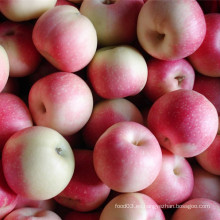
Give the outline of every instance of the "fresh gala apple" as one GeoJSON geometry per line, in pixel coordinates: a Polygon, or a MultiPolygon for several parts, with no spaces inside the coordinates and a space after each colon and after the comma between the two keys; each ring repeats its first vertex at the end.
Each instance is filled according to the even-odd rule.
{"type": "Polygon", "coordinates": [[[29,1],[19,0],[1,0],[0,3],[0,10],[2,14],[10,20],[17,22],[25,21],[27,20],[31,20],[39,17],[45,12],[49,9],[54,7],[56,3],[56,0],[33,0],[29,1]]]}
{"type": "Polygon", "coordinates": [[[9,74],[13,77],[21,77],[32,74],[39,64],[41,59],[41,57],[39,53],[35,47],[33,43],[32,38],[33,24],[26,22],[19,22],[5,21],[0,24],[0,44],[3,46],[7,53],[9,61],[10,70],[9,74]]]}
{"type": "Polygon", "coordinates": [[[187,57],[197,50],[202,43],[205,37],[206,31],[206,25],[205,21],[204,14],[200,6],[196,0],[182,0],[178,1],[174,0],[147,0],[141,9],[138,17],[137,26],[137,34],[138,40],[143,49],[152,56],[159,59],[166,60],[175,60],[187,57]]]}
{"type": "Polygon", "coordinates": [[[96,30],[98,39],[98,44],[102,46],[106,46],[124,44],[132,43],[136,38],[136,26],[138,15],[143,4],[143,0],[83,0],[83,1],[80,7],[80,12],[91,20],[96,30]]]}
{"type": "Polygon", "coordinates": [[[9,76],[9,59],[7,53],[2,45],[0,45],[0,69],[1,67],[0,72],[0,93],[3,90],[7,83],[9,76]]]}
{"type": "Polygon", "coordinates": [[[119,195],[114,198],[106,205],[102,211],[100,218],[100,220],[114,220],[118,219],[127,220],[149,220],[154,219],[161,220],[165,220],[165,217],[162,211],[155,201],[153,199],[146,195],[141,193],[125,193],[119,195]]]}
{"type": "Polygon", "coordinates": [[[94,169],[93,162],[93,151],[89,150],[83,150],[77,149],[79,150],[74,150],[75,164],[75,169],[74,174],[72,178],[66,188],[58,195],[54,198],[57,202],[63,206],[77,211],[86,212],[94,210],[101,206],[107,198],[110,192],[110,188],[101,181],[98,177],[94,169]]]}
{"type": "Polygon", "coordinates": [[[204,96],[196,91],[183,89],[179,89],[165,94],[155,101],[150,110],[147,119],[147,124],[149,128],[156,137],[160,144],[160,145],[169,150],[175,154],[185,157],[193,157],[201,153],[207,149],[213,141],[217,133],[218,127],[218,116],[217,111],[213,104],[204,96]]]}
{"type": "Polygon", "coordinates": [[[205,170],[200,166],[196,164],[192,166],[193,170],[194,182],[194,184],[192,192],[190,196],[190,199],[197,198],[205,198],[213,200],[217,202],[220,202],[220,176],[218,175],[211,174],[211,173],[205,170]]]}
{"type": "Polygon", "coordinates": [[[34,27],[33,34],[33,41],[36,47],[41,54],[43,56],[52,64],[61,71],[72,72],[78,71],[86,67],[93,57],[95,53],[97,46],[97,38],[96,31],[93,25],[90,20],[86,17],[80,14],[79,10],[76,7],[68,5],[61,5],[53,8],[44,13],[37,21],[34,27]]]}
{"type": "Polygon", "coordinates": [[[26,207],[24,208],[22,208],[14,210],[3,219],[6,220],[26,220],[24,219],[33,220],[37,219],[40,220],[61,220],[61,219],[55,212],[48,210],[38,208],[26,207]]]}
{"type": "Polygon", "coordinates": [[[119,192],[135,192],[143,189],[150,185],[156,178],[161,168],[162,158],[162,154],[160,146],[154,135],[144,126],[136,122],[127,121],[123,122],[118,122],[107,129],[101,136],[96,143],[93,157],[95,170],[99,178],[108,186],[112,189],[119,192]]]}
{"type": "Polygon", "coordinates": [[[138,123],[143,124],[143,118],[141,113],[137,107],[131,102],[126,99],[120,98],[122,99],[116,99],[104,100],[99,102],[94,106],[92,114],[89,120],[86,124],[83,129],[83,137],[88,147],[93,148],[94,148],[95,144],[100,136],[104,133],[104,131],[112,125],[118,122],[123,121],[134,121],[138,123]]]}
{"type": "Polygon", "coordinates": [[[56,72],[40,79],[32,86],[29,95],[29,108],[32,115],[33,119],[37,125],[45,126],[52,128],[56,130],[63,135],[70,135],[75,133],[81,129],[87,122],[92,112],[93,104],[93,99],[92,94],[90,89],[84,80],[75,74],[66,72],[56,72]]]}
{"type": "Polygon", "coordinates": [[[152,184],[143,190],[141,192],[147,195],[153,199],[157,204],[162,205],[174,205],[182,203],[188,199],[192,192],[194,183],[194,179],[192,169],[188,161],[183,157],[174,154],[163,148],[162,153],[162,164],[160,172],[157,177],[152,184]]]}
{"type": "Polygon", "coordinates": [[[14,192],[12,190],[8,185],[5,179],[3,172],[2,166],[2,162],[0,159],[0,219],[1,219],[9,213],[14,209],[18,201],[18,195],[14,192]]]}
{"type": "Polygon", "coordinates": [[[9,138],[4,147],[2,157],[3,169],[6,180],[11,189],[21,196],[34,200],[44,200],[49,199],[59,194],[68,184],[73,175],[75,162],[74,161],[74,156],[71,148],[67,141],[56,131],[47,127],[37,126],[33,126],[17,132],[9,138]]]}
{"type": "Polygon", "coordinates": [[[204,41],[203,41],[201,46],[191,55],[189,56],[189,60],[195,69],[196,70],[200,73],[208,76],[215,77],[220,77],[220,49],[219,45],[220,39],[220,13],[210,13],[205,15],[205,18],[207,29],[204,41]]]}
{"type": "Polygon", "coordinates": [[[115,98],[121,98],[129,96],[138,94],[144,87],[146,83],[147,79],[148,71],[146,62],[144,58],[140,52],[132,46],[124,45],[119,45],[121,46],[105,47],[97,50],[94,57],[88,66],[88,77],[96,93],[100,96],[104,98],[110,99],[115,98]]]}
{"type": "Polygon", "coordinates": [[[154,58],[153,58],[147,62],[148,68],[148,77],[147,82],[143,90],[144,94],[151,100],[154,101],[164,94],[168,92],[180,89],[188,89],[192,90],[193,88],[195,77],[195,73],[193,68],[190,63],[186,60],[185,59],[181,59],[173,61],[167,61],[161,60],[154,58]]]}
{"type": "Polygon", "coordinates": [[[210,173],[217,175],[220,175],[220,134],[217,134],[213,142],[211,144],[205,151],[200,154],[196,156],[196,159],[201,166],[210,173]]]}
{"type": "Polygon", "coordinates": [[[187,201],[181,205],[180,206],[175,212],[172,217],[171,220],[193,220],[197,219],[202,220],[207,220],[216,219],[214,220],[220,219],[220,204],[212,200],[204,198],[196,198],[187,201]]]}
{"type": "Polygon", "coordinates": [[[16,132],[23,129],[24,128],[31,127],[33,124],[30,112],[26,105],[22,100],[22,99],[15,95],[8,93],[0,93],[0,145],[0,152],[1,152],[6,142],[10,137],[12,135],[16,132]]]}

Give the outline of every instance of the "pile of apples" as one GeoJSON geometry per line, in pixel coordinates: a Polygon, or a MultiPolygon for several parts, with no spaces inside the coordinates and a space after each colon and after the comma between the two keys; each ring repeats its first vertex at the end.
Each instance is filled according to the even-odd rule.
{"type": "Polygon", "coordinates": [[[220,106],[220,1],[173,0],[9,0],[0,0],[0,137],[0,219],[11,220],[17,219],[78,220],[141,220],[154,219],[191,220],[195,219],[208,220],[212,219],[220,220],[220,132],[219,126],[220,106]]]}

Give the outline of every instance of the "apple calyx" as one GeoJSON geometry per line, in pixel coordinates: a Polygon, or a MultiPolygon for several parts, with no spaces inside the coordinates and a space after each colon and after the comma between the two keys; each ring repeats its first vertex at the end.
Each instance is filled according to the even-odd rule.
{"type": "Polygon", "coordinates": [[[105,0],[101,3],[108,5],[114,4],[116,1],[117,0],[105,0]]]}

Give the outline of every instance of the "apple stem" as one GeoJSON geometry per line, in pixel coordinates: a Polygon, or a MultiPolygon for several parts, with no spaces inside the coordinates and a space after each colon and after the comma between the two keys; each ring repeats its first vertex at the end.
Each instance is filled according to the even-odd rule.
{"type": "Polygon", "coordinates": [[[178,76],[174,78],[178,81],[179,86],[181,83],[185,78],[185,76],[178,76]]]}

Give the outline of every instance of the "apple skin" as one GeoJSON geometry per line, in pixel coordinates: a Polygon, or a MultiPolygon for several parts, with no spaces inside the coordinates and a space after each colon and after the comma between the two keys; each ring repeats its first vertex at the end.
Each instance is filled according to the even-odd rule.
{"type": "Polygon", "coordinates": [[[25,207],[26,208],[22,208],[14,210],[3,219],[6,220],[13,220],[20,219],[20,220],[24,219],[33,220],[37,219],[42,220],[61,220],[61,219],[56,213],[52,211],[39,208],[25,207]]]}
{"type": "Polygon", "coordinates": [[[19,22],[30,20],[40,17],[41,15],[49,9],[55,6],[56,2],[56,0],[34,0],[30,1],[16,0],[1,0],[0,3],[0,9],[2,14],[7,18],[12,21],[19,22]]]}
{"type": "Polygon", "coordinates": [[[141,192],[147,195],[153,199],[157,204],[162,205],[174,205],[179,204],[187,200],[190,196],[192,192],[194,183],[194,179],[192,169],[188,161],[183,157],[174,154],[163,148],[162,153],[162,164],[160,172],[154,182],[149,186],[143,190],[141,192]]]}
{"type": "Polygon", "coordinates": [[[148,71],[146,62],[143,56],[138,50],[131,46],[125,45],[120,45],[122,46],[104,47],[97,50],[95,55],[92,60],[88,66],[88,77],[91,84],[97,94],[102,97],[107,99],[120,98],[138,94],[144,87],[146,83],[147,79],[148,71]]]}
{"type": "Polygon", "coordinates": [[[51,9],[46,12],[39,18],[35,24],[33,32],[33,42],[36,47],[41,54],[45,58],[58,69],[61,71],[72,72],[78,71],[86,67],[93,57],[96,51],[97,45],[97,38],[96,31],[93,25],[90,20],[86,17],[80,14],[79,10],[75,7],[68,5],[60,5],[62,6],[57,6],[51,9]]]}
{"type": "Polygon", "coordinates": [[[80,12],[91,20],[96,30],[98,39],[98,44],[102,46],[107,46],[132,43],[136,38],[136,28],[138,15],[140,10],[144,3],[143,0],[134,0],[130,1],[124,0],[116,0],[118,1],[112,0],[84,0],[80,7],[80,12]]]}
{"type": "Polygon", "coordinates": [[[203,95],[193,90],[180,89],[165,94],[155,101],[149,111],[147,119],[147,124],[149,128],[156,137],[160,144],[160,145],[169,150],[173,153],[185,157],[193,157],[201,153],[207,149],[214,140],[218,130],[218,116],[217,111],[213,104],[203,95]]]}
{"type": "Polygon", "coordinates": [[[92,114],[89,120],[83,129],[83,137],[88,147],[93,149],[98,139],[104,132],[104,131],[112,125],[118,122],[123,121],[134,121],[138,123],[143,124],[143,118],[141,113],[137,107],[131,102],[125,99],[121,98],[122,99],[118,99],[104,100],[99,102],[94,106],[92,114]]]}
{"type": "Polygon", "coordinates": [[[192,54],[188,57],[188,58],[195,70],[204,75],[210,76],[213,77],[220,77],[220,50],[219,46],[220,26],[220,14],[218,13],[210,13],[205,15],[205,18],[207,29],[206,33],[205,38],[200,47],[192,54]]]}
{"type": "Polygon", "coordinates": [[[59,194],[68,184],[73,175],[75,163],[72,150],[66,139],[56,131],[50,128],[39,126],[31,126],[33,127],[26,128],[17,132],[9,138],[3,149],[2,158],[3,169],[6,181],[11,189],[18,194],[29,199],[36,200],[45,200],[50,199],[59,194]]]}
{"type": "Polygon", "coordinates": [[[214,140],[208,148],[203,152],[197,156],[196,155],[196,159],[201,166],[210,173],[216,175],[220,175],[220,134],[217,134],[214,140]]]}
{"type": "Polygon", "coordinates": [[[31,127],[33,124],[30,112],[23,100],[17,96],[9,93],[0,93],[0,145],[0,152],[1,152],[6,142],[9,138],[12,135],[16,132],[24,128],[31,127]]]}
{"type": "Polygon", "coordinates": [[[77,211],[86,212],[94,210],[101,206],[107,198],[110,192],[110,188],[106,185],[100,180],[95,172],[93,164],[93,151],[87,150],[78,150],[74,149],[75,163],[75,169],[74,174],[72,178],[66,188],[58,195],[54,198],[57,202],[63,206],[77,211]]]}
{"type": "Polygon", "coordinates": [[[154,219],[161,220],[165,220],[164,214],[160,208],[154,200],[148,196],[144,194],[140,193],[124,193],[119,195],[114,198],[106,205],[102,211],[100,218],[100,220],[126,219],[127,220],[144,220],[142,219],[149,220],[154,219]],[[122,207],[124,206],[125,208],[122,207]]]}
{"type": "Polygon", "coordinates": [[[200,166],[196,164],[192,166],[194,179],[194,186],[191,194],[189,199],[198,198],[205,198],[213,200],[219,203],[220,203],[220,187],[219,189],[220,183],[220,176],[218,175],[214,175],[209,172],[205,170],[200,166]]]}
{"type": "Polygon", "coordinates": [[[1,164],[0,162],[0,219],[1,219],[9,213],[14,209],[17,203],[18,199],[18,195],[14,192],[12,190],[8,185],[6,181],[3,173],[2,162],[0,159],[1,164]]]}
{"type": "Polygon", "coordinates": [[[87,122],[92,112],[93,104],[93,99],[92,94],[90,89],[84,80],[75,74],[66,72],[56,72],[40,79],[32,86],[30,90],[28,99],[29,107],[31,113],[34,121],[38,125],[44,126],[52,128],[56,130],[63,135],[71,135],[75,133],[81,129],[87,122]]]}
{"type": "Polygon", "coordinates": [[[180,89],[188,89],[192,90],[193,88],[195,77],[195,73],[193,68],[189,62],[187,60],[183,59],[172,61],[167,61],[161,60],[154,58],[153,58],[147,62],[148,68],[148,77],[147,82],[143,90],[144,94],[151,100],[154,101],[164,94],[168,92],[180,89]]]}
{"type": "Polygon", "coordinates": [[[57,0],[56,5],[54,6],[65,5],[75,6],[73,3],[67,0],[57,0]]]}
{"type": "Polygon", "coordinates": [[[125,121],[123,122],[118,122],[107,129],[101,136],[96,143],[93,157],[95,170],[100,179],[113,190],[120,192],[135,192],[143,189],[150,185],[156,178],[160,171],[162,160],[162,154],[160,146],[154,135],[144,126],[136,122],[125,121]]]}
{"type": "Polygon", "coordinates": [[[21,77],[29,75],[35,71],[41,60],[41,56],[35,47],[33,43],[32,38],[33,24],[26,22],[19,22],[5,21],[0,24],[0,43],[4,48],[8,56],[9,61],[10,73],[9,71],[10,76],[15,77],[21,77]]]}
{"type": "Polygon", "coordinates": [[[197,198],[189,200],[188,201],[182,204],[182,208],[178,208],[173,215],[171,219],[172,220],[193,220],[198,219],[200,220],[217,219],[215,220],[220,219],[220,204],[212,200],[204,198],[197,198]]]}
{"type": "Polygon", "coordinates": [[[159,59],[166,60],[176,60],[187,57],[197,50],[202,43],[205,37],[206,31],[206,25],[203,11],[196,0],[182,0],[184,1],[168,0],[159,1],[157,0],[147,0],[141,9],[138,17],[137,26],[137,34],[138,40],[143,49],[152,56],[159,59]]]}
{"type": "Polygon", "coordinates": [[[63,219],[64,220],[71,220],[75,219],[80,220],[99,220],[99,219],[101,212],[101,211],[85,212],[70,211],[70,212],[65,215],[63,219]]]}
{"type": "Polygon", "coordinates": [[[2,92],[2,91],[6,85],[9,77],[9,61],[7,53],[4,48],[0,44],[0,68],[1,66],[0,73],[0,92],[2,92]]]}

